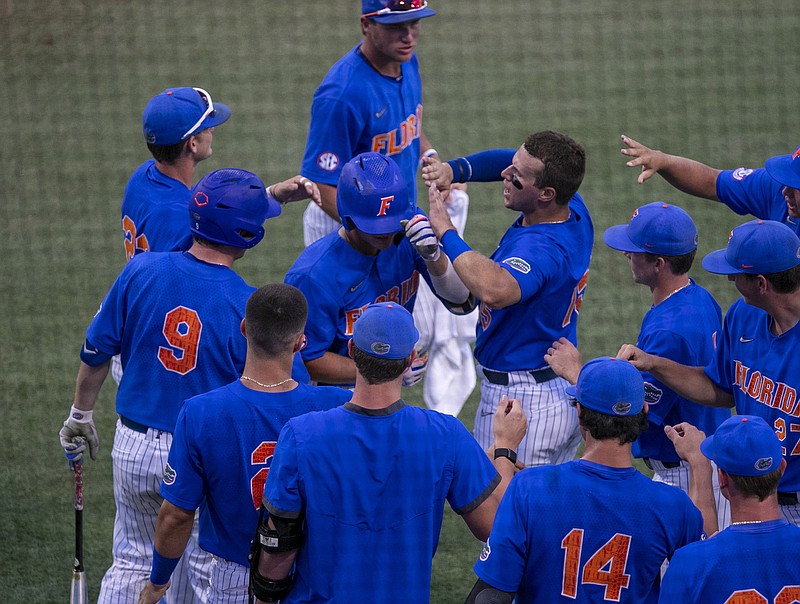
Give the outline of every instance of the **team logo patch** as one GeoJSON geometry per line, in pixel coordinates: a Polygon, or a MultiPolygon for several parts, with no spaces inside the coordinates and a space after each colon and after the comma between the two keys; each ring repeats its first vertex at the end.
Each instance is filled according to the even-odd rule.
{"type": "Polygon", "coordinates": [[[165,467],[163,481],[165,485],[171,485],[175,482],[176,478],[176,473],[174,469],[167,463],[165,467]]]}
{"type": "Polygon", "coordinates": [[[374,353],[379,355],[383,355],[387,354],[390,350],[390,345],[385,343],[380,342],[376,342],[371,345],[371,349],[374,353]]]}
{"type": "Polygon", "coordinates": [[[769,457],[770,458],[762,458],[756,461],[754,465],[755,469],[760,472],[767,471],[773,464],[773,458],[769,457]]]}
{"type": "Polygon", "coordinates": [[[502,261],[512,268],[524,274],[528,274],[531,269],[530,264],[524,260],[518,257],[511,257],[513,258],[508,258],[502,261]]]}
{"type": "Polygon", "coordinates": [[[644,382],[645,394],[645,402],[649,405],[654,405],[658,403],[661,399],[663,394],[663,390],[658,388],[653,384],[649,382],[644,382]]]}
{"type": "Polygon", "coordinates": [[[491,553],[491,549],[488,539],[483,545],[483,547],[481,553],[479,557],[481,561],[486,561],[490,555],[491,553]]]}
{"type": "Polygon", "coordinates": [[[754,169],[743,168],[739,168],[733,171],[732,176],[735,180],[740,181],[748,176],[753,173],[754,169]]]}
{"type": "Polygon", "coordinates": [[[628,402],[621,401],[614,404],[611,410],[617,415],[623,416],[628,414],[632,408],[632,404],[628,402]]]}
{"type": "Polygon", "coordinates": [[[319,167],[324,170],[328,171],[332,171],[336,169],[339,164],[339,160],[337,155],[331,152],[326,152],[319,155],[317,161],[319,167]]]}

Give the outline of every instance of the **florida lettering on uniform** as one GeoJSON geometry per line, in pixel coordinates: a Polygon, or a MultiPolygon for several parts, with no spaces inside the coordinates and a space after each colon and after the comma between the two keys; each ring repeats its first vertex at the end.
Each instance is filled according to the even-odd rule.
{"type": "MultiPolygon", "coordinates": [[[[403,306],[418,292],[420,274],[415,269],[410,277],[403,281],[399,287],[395,286],[389,289],[386,293],[379,296],[375,299],[373,303],[391,302],[397,303],[403,306]]],[[[345,334],[352,337],[354,323],[371,303],[368,303],[364,305],[354,309],[345,310],[346,326],[345,334]]]]}
{"type": "Polygon", "coordinates": [[[796,389],[786,383],[774,380],[757,370],[753,371],[739,360],[734,360],[734,384],[748,396],[769,407],[776,408],[789,415],[800,418],[800,406],[798,402],[796,389]]]}
{"type": "Polygon", "coordinates": [[[411,114],[404,120],[400,123],[399,127],[385,133],[381,133],[373,136],[371,151],[381,153],[389,156],[401,153],[404,149],[411,145],[414,140],[419,138],[420,134],[420,127],[422,115],[422,105],[418,104],[415,113],[411,114]]]}

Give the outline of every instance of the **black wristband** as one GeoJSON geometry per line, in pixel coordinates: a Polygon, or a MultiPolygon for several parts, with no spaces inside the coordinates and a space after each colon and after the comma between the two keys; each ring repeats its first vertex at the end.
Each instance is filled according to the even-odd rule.
{"type": "Polygon", "coordinates": [[[517,454],[514,450],[506,448],[495,448],[493,458],[497,459],[500,457],[505,457],[511,461],[512,463],[516,464],[517,460],[517,454]]]}

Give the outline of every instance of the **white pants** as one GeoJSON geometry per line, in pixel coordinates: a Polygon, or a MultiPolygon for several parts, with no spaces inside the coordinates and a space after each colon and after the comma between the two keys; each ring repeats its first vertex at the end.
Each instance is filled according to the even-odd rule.
{"type": "MultiPolygon", "coordinates": [[[[682,461],[680,466],[675,468],[664,468],[660,461],[652,460],[650,462],[654,470],[653,480],[674,486],[689,494],[689,467],[687,462],[682,461]]],[[[730,506],[728,500],[721,494],[716,464],[712,463],[712,483],[717,510],[718,530],[721,531],[729,526],[731,522],[730,513],[730,506]]]]}
{"type": "Polygon", "coordinates": [[[574,459],[581,439],[576,410],[571,404],[565,392],[568,382],[559,377],[539,384],[527,371],[509,372],[509,385],[499,385],[488,382],[479,365],[478,372],[481,377],[481,400],[477,410],[474,429],[475,438],[484,450],[493,444],[493,419],[500,399],[503,395],[521,401],[523,410],[528,421],[528,430],[517,450],[518,459],[527,466],[554,465],[574,459]]]}
{"type": "Polygon", "coordinates": [[[217,556],[212,556],[211,575],[207,604],[248,604],[249,567],[244,566],[217,556]]]}
{"type": "Polygon", "coordinates": [[[306,247],[321,238],[338,229],[341,224],[326,214],[315,202],[310,201],[303,215],[303,221],[304,243],[306,247]]]}
{"type": "MultiPolygon", "coordinates": [[[[160,494],[160,488],[173,434],[150,428],[146,434],[126,428],[118,419],[112,452],[113,468],[114,496],[117,509],[114,526],[113,563],[103,577],[98,603],[103,604],[136,604],[140,592],[150,575],[156,520],[163,499],[160,494]]],[[[164,599],[167,604],[205,603],[211,560],[210,554],[201,550],[197,544],[198,523],[196,514],[193,530],[185,551],[171,578],[171,584],[164,599]]]]}
{"type": "Polygon", "coordinates": [[[781,512],[784,517],[788,522],[797,526],[800,526],[800,505],[781,505],[780,508],[781,512]]]}

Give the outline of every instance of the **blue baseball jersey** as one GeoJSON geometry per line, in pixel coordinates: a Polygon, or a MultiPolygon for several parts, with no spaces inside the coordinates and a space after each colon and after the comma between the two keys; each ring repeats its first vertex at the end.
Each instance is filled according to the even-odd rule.
{"type": "Polygon", "coordinates": [[[421,276],[431,285],[428,271],[425,263],[406,238],[373,256],[368,256],[353,249],[337,232],[333,232],[304,249],[287,273],[285,282],[302,290],[308,302],[309,312],[305,333],[309,342],[301,354],[306,362],[320,357],[327,351],[347,356],[347,342],[352,338],[353,325],[366,306],[373,302],[397,302],[412,312],[421,276]]]}
{"type": "Polygon", "coordinates": [[[739,215],[751,214],[759,219],[768,219],[784,223],[800,236],[800,221],[789,216],[784,196],[781,192],[783,185],[774,180],[764,168],[754,169],[738,168],[740,169],[723,171],[717,176],[716,187],[717,198],[739,215]]]}
{"type": "Polygon", "coordinates": [[[305,535],[296,562],[295,583],[289,595],[281,602],[380,602],[384,604],[429,601],[432,558],[438,545],[445,499],[456,513],[463,514],[478,508],[500,483],[500,476],[472,436],[456,418],[405,404],[402,399],[382,410],[370,410],[348,403],[331,411],[309,414],[290,420],[281,433],[264,493],[264,503],[271,514],[290,519],[305,514],[305,535]]]}
{"type": "Polygon", "coordinates": [[[633,468],[613,468],[578,459],[556,466],[541,466],[524,470],[513,478],[500,504],[489,539],[474,568],[479,578],[499,590],[517,593],[517,603],[597,602],[654,603],[658,600],[660,566],[676,549],[703,537],[702,516],[685,493],[674,487],[652,481],[633,468]]]}
{"type": "Polygon", "coordinates": [[[800,432],[800,399],[797,392],[800,387],[800,373],[797,368],[797,352],[800,348],[800,323],[779,336],[774,336],[769,329],[771,319],[767,313],[739,299],[730,308],[725,317],[715,356],[705,370],[709,378],[723,390],[733,395],[736,413],[761,416],[775,430],[781,442],[783,455],[788,464],[779,486],[779,491],[800,491],[800,432]]]}
{"type": "Polygon", "coordinates": [[[731,526],[706,541],[690,544],[676,553],[669,566],[663,580],[659,602],[663,604],[789,604],[800,601],[800,529],[782,519],[759,524],[731,526]]]}
{"type": "Polygon", "coordinates": [[[266,479],[269,473],[277,439],[283,426],[290,418],[310,412],[331,409],[348,401],[352,395],[350,391],[334,387],[315,387],[303,384],[288,392],[272,393],[251,390],[238,381],[188,400],[180,411],[161,490],[163,497],[178,507],[189,510],[200,508],[199,543],[202,549],[233,562],[246,565],[251,541],[255,532],[266,479]]]}
{"type": "Polygon", "coordinates": [[[405,177],[410,200],[415,203],[417,194],[415,176],[420,161],[420,139],[422,112],[422,85],[416,53],[409,61],[401,63],[402,76],[398,78],[382,75],[371,66],[361,52],[359,44],[345,55],[332,67],[315,93],[312,104],[308,138],[301,169],[303,175],[317,182],[336,186],[343,165],[358,154],[371,151],[390,156],[396,161],[405,177]]]}
{"type": "Polygon", "coordinates": [[[185,184],[164,174],[157,169],[155,160],[151,159],[140,165],[130,178],[125,190],[121,207],[122,225],[126,257],[129,261],[135,254],[147,251],[163,252],[188,250],[192,242],[188,212],[191,190],[185,184]]]}
{"type": "Polygon", "coordinates": [[[507,271],[518,282],[521,292],[521,301],[501,309],[491,309],[481,302],[474,356],[482,366],[493,370],[508,371],[530,370],[542,367],[548,347],[561,337],[565,337],[577,346],[577,321],[586,286],[594,236],[592,220],[583,200],[578,193],[569,202],[570,218],[564,223],[523,226],[521,215],[504,235],[491,258],[507,271]]]}
{"type": "MultiPolygon", "coordinates": [[[[185,400],[218,387],[237,378],[243,370],[246,352],[246,341],[240,330],[247,300],[255,289],[229,268],[200,261],[187,252],[158,253],[152,252],[134,257],[118,276],[86,331],[86,341],[106,355],[120,354],[124,373],[117,392],[116,409],[119,414],[147,426],[172,432],[180,409],[185,400]]],[[[296,354],[293,376],[299,381],[308,382],[308,374],[296,354]]]]}
{"type": "MultiPolygon", "coordinates": [[[[690,366],[706,366],[714,356],[715,344],[722,327],[721,309],[710,293],[690,279],[689,285],[673,294],[649,310],[643,320],[637,346],[646,352],[690,366]]],[[[730,410],[702,406],[679,396],[648,373],[643,373],[650,428],[635,441],[632,449],[634,457],[646,457],[663,461],[681,461],[673,445],[663,432],[664,425],[674,425],[686,421],[708,434],[713,434],[718,426],[731,415],[730,410]]]]}

